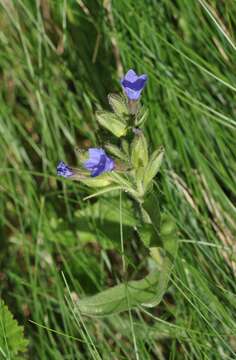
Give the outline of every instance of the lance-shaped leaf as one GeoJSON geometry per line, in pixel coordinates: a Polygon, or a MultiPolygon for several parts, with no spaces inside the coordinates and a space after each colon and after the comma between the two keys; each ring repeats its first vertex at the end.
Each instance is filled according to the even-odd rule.
{"type": "Polygon", "coordinates": [[[120,186],[109,186],[97,192],[85,197],[84,200],[86,200],[102,195],[107,193],[110,192],[124,189],[120,186]]]}
{"type": "Polygon", "coordinates": [[[129,142],[125,139],[123,138],[121,141],[121,145],[123,150],[127,157],[128,159],[129,155],[130,147],[129,142]]]}
{"type": "Polygon", "coordinates": [[[127,157],[125,153],[118,147],[112,144],[108,144],[104,146],[106,147],[105,148],[114,156],[118,158],[126,161],[127,159],[127,157]]]}
{"type": "Polygon", "coordinates": [[[160,230],[161,220],[160,210],[158,198],[154,192],[150,192],[145,198],[145,199],[141,206],[141,212],[143,223],[138,229],[138,232],[142,241],[144,242],[145,246],[149,247],[160,246],[161,244],[160,230]]]}
{"type": "Polygon", "coordinates": [[[151,191],[148,195],[147,194],[144,201],[142,205],[143,209],[145,210],[149,217],[152,223],[152,224],[159,235],[160,229],[160,223],[161,219],[160,214],[160,208],[158,198],[155,192],[151,191]]]}
{"type": "Polygon", "coordinates": [[[150,158],[148,165],[146,166],[143,183],[144,183],[144,188],[147,189],[151,182],[158,172],[162,163],[164,152],[164,151],[163,147],[162,147],[155,151],[154,151],[150,158]]]}
{"type": "Polygon", "coordinates": [[[136,117],[135,121],[135,125],[138,126],[142,127],[147,119],[149,111],[143,107],[139,110],[139,111],[136,117]]]}
{"type": "Polygon", "coordinates": [[[121,284],[101,292],[96,295],[79,300],[76,305],[78,310],[83,314],[89,316],[104,316],[128,310],[135,307],[140,306],[152,307],[159,304],[167,288],[172,268],[172,264],[169,258],[165,257],[157,271],[155,270],[141,280],[128,282],[125,284],[121,284]]]}
{"type": "MultiPolygon", "coordinates": [[[[79,181],[86,185],[87,186],[92,188],[96,188],[105,187],[111,184],[112,182],[112,180],[108,173],[105,173],[96,177],[85,177],[79,178],[79,181]]],[[[76,176],[73,177],[76,179],[76,176]]]]}
{"type": "Polygon", "coordinates": [[[110,177],[113,181],[114,182],[130,190],[131,192],[133,189],[133,185],[131,181],[130,183],[130,180],[124,175],[120,175],[119,173],[115,172],[111,172],[109,175],[110,177]]]}
{"type": "Polygon", "coordinates": [[[96,114],[97,122],[98,120],[99,124],[115,135],[116,137],[120,137],[125,135],[127,131],[127,126],[126,124],[120,117],[113,113],[109,112],[102,111],[98,111],[96,114]]]}
{"type": "Polygon", "coordinates": [[[142,131],[136,135],[131,145],[131,160],[132,164],[135,169],[142,167],[146,167],[148,162],[148,147],[146,139],[142,131]]]}
{"type": "Polygon", "coordinates": [[[110,105],[115,113],[119,115],[128,115],[129,113],[129,109],[128,111],[126,100],[124,97],[117,94],[109,94],[108,96],[108,100],[110,105]]]}
{"type": "Polygon", "coordinates": [[[153,238],[155,239],[156,233],[154,229],[152,224],[150,223],[144,223],[140,225],[142,226],[137,227],[137,231],[140,238],[144,245],[145,245],[148,249],[151,243],[153,238]]]}

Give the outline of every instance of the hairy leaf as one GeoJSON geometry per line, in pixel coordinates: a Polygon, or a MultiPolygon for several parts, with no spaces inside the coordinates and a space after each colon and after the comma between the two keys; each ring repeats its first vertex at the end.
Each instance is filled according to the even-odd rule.
{"type": "Polygon", "coordinates": [[[17,360],[19,353],[26,352],[27,348],[28,341],[24,338],[23,327],[18,325],[17,321],[13,317],[7,306],[6,306],[2,300],[0,300],[0,359],[13,359],[17,360]]]}
{"type": "Polygon", "coordinates": [[[136,281],[132,281],[118,285],[99,293],[96,295],[82,299],[77,302],[77,309],[83,314],[89,316],[103,316],[124,311],[139,306],[153,307],[159,304],[167,288],[170,275],[172,268],[172,264],[169,258],[165,257],[159,269],[152,272],[141,280],[136,281]]]}

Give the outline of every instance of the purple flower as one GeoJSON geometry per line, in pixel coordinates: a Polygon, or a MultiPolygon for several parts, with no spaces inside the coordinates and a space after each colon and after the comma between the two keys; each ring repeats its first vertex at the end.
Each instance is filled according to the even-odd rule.
{"type": "Polygon", "coordinates": [[[100,148],[91,148],[88,150],[89,154],[89,159],[84,163],[84,167],[91,172],[91,177],[95,177],[99,175],[104,172],[108,172],[113,170],[115,165],[114,160],[107,156],[104,150],[100,148]]]}
{"type": "Polygon", "coordinates": [[[71,168],[66,164],[62,161],[60,161],[57,167],[57,175],[67,178],[73,175],[74,175],[74,174],[71,168]]]}
{"type": "Polygon", "coordinates": [[[147,80],[147,75],[143,74],[139,76],[136,74],[134,70],[130,69],[125,75],[121,81],[121,83],[122,87],[126,94],[130,101],[131,100],[138,100],[145,85],[147,80]]]}

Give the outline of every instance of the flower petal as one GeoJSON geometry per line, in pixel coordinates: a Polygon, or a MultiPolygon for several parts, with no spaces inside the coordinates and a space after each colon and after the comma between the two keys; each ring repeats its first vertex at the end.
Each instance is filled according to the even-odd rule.
{"type": "Polygon", "coordinates": [[[84,162],[84,167],[91,172],[91,176],[94,177],[99,175],[104,172],[111,171],[114,169],[114,160],[107,156],[104,150],[100,148],[90,148],[89,151],[89,158],[88,160],[84,162]]]}
{"type": "Polygon", "coordinates": [[[135,81],[136,82],[131,82],[124,80],[122,84],[124,88],[130,88],[130,89],[138,91],[143,89],[146,83],[147,79],[144,79],[140,78],[135,81]]]}
{"type": "Polygon", "coordinates": [[[141,89],[140,91],[136,91],[129,88],[125,88],[124,90],[127,96],[130,100],[138,100],[141,94],[141,89]]]}
{"type": "Polygon", "coordinates": [[[113,170],[115,165],[114,160],[107,156],[106,155],[106,160],[104,170],[104,172],[111,171],[113,170]]]}
{"type": "Polygon", "coordinates": [[[89,151],[89,159],[100,159],[100,156],[105,154],[105,151],[101,148],[89,148],[88,153],[89,151]]]}
{"type": "Polygon", "coordinates": [[[133,82],[137,80],[138,78],[138,77],[134,70],[132,69],[130,69],[125,75],[123,79],[128,81],[133,82]]]}
{"type": "Polygon", "coordinates": [[[92,176],[94,177],[99,175],[103,172],[104,172],[105,167],[106,163],[106,155],[101,155],[99,163],[95,166],[91,173],[91,177],[92,176]]]}
{"type": "Polygon", "coordinates": [[[94,160],[88,160],[84,162],[84,167],[88,170],[92,170],[96,165],[97,167],[97,162],[99,161],[97,161],[93,159],[94,160]]]}
{"type": "Polygon", "coordinates": [[[138,100],[145,85],[147,81],[147,75],[143,74],[139,76],[131,69],[132,70],[129,70],[121,81],[121,84],[127,96],[130,100],[138,100]]]}
{"type": "Polygon", "coordinates": [[[71,176],[74,175],[74,174],[71,168],[66,164],[62,161],[61,160],[57,166],[57,175],[62,176],[66,178],[71,176]]]}

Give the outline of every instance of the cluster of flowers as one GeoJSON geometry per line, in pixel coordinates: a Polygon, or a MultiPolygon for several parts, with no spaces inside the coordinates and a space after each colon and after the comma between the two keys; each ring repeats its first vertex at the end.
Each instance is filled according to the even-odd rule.
{"type": "MultiPolygon", "coordinates": [[[[90,172],[79,176],[85,176],[97,177],[103,173],[110,172],[116,168],[115,161],[111,157],[107,155],[104,149],[100,148],[90,148],[88,151],[89,158],[82,163],[84,170],[90,172]]],[[[127,97],[129,104],[131,114],[137,106],[141,93],[144,88],[147,81],[147,76],[145,74],[138,76],[131,68],[121,80],[120,82],[124,92],[127,97]]],[[[78,177],[78,170],[73,169],[62,161],[60,161],[57,167],[57,175],[67,178],[73,178],[78,177]]],[[[109,126],[109,124],[106,125],[109,126]]]]}

